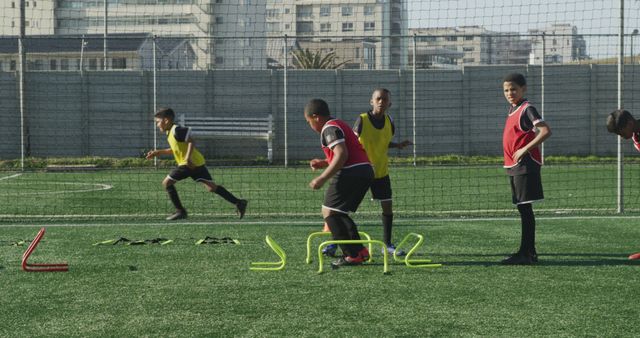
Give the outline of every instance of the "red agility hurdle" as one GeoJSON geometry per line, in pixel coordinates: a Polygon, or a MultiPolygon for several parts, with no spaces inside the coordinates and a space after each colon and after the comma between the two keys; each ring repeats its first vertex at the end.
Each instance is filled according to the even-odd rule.
{"type": "Polygon", "coordinates": [[[68,271],[68,264],[66,263],[53,264],[39,263],[27,263],[30,256],[37,247],[45,232],[45,228],[43,226],[40,230],[25,252],[23,253],[22,260],[22,270],[29,272],[43,272],[68,271]]]}

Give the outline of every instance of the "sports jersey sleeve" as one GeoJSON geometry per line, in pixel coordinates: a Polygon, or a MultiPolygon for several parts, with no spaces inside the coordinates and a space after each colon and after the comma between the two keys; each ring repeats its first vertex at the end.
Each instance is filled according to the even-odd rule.
{"type": "Polygon", "coordinates": [[[632,138],[634,145],[635,149],[638,151],[640,151],[640,134],[636,133],[633,133],[632,138]]]}
{"type": "Polygon", "coordinates": [[[181,142],[186,142],[191,136],[191,128],[177,126],[174,132],[174,133],[176,141],[181,142]]]}
{"type": "Polygon", "coordinates": [[[540,115],[535,107],[529,106],[522,115],[520,123],[522,130],[526,131],[531,130],[535,126],[540,123],[544,121],[540,115]]]}
{"type": "Polygon", "coordinates": [[[345,142],[345,137],[343,131],[339,128],[335,126],[330,126],[325,128],[322,132],[322,145],[332,149],[337,144],[345,142]]]}
{"type": "Polygon", "coordinates": [[[356,135],[360,136],[362,131],[362,120],[361,116],[358,116],[354,124],[353,130],[356,135]]]}

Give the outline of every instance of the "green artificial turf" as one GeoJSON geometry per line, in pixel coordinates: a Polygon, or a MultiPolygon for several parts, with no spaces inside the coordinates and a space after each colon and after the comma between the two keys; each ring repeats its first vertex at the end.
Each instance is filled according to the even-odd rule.
{"type": "MultiPolygon", "coordinates": [[[[394,262],[390,275],[383,275],[380,252],[374,251],[375,262],[361,267],[325,268],[325,273],[317,274],[317,257],[311,265],[304,264],[307,234],[321,229],[321,222],[296,223],[289,219],[259,224],[234,220],[210,222],[87,224],[51,226],[31,258],[31,262],[50,263],[68,261],[70,272],[30,273],[20,271],[20,259],[27,245],[15,246],[11,243],[33,238],[43,223],[0,226],[0,337],[69,336],[204,336],[285,337],[489,336],[570,336],[631,337],[640,335],[638,297],[639,263],[626,259],[629,254],[640,251],[640,229],[636,218],[580,218],[562,219],[539,217],[537,239],[540,262],[537,266],[502,266],[497,263],[507,254],[516,250],[519,242],[519,222],[515,219],[450,221],[440,220],[398,219],[394,234],[396,243],[410,231],[424,235],[427,242],[418,253],[445,266],[437,269],[411,269],[394,262]],[[286,252],[288,260],[285,270],[274,272],[249,271],[250,262],[279,260],[264,241],[265,234],[271,236],[286,252]],[[97,242],[120,237],[137,240],[161,237],[175,240],[170,245],[92,245],[97,242]],[[206,236],[235,238],[240,244],[194,245],[195,241],[206,236]]],[[[356,216],[361,229],[380,239],[382,227],[371,221],[356,216]]]]}

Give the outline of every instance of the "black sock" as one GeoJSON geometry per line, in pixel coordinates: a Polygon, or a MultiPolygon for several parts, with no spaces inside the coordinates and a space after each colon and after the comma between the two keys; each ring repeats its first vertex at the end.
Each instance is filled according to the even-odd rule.
{"type": "Polygon", "coordinates": [[[172,203],[176,209],[182,211],[186,211],[181,203],[178,193],[174,185],[170,185],[165,188],[167,192],[172,203]]]}
{"type": "Polygon", "coordinates": [[[535,219],[531,202],[526,204],[520,204],[517,206],[520,214],[521,220],[522,229],[520,251],[522,253],[534,254],[535,250],[535,219]]]}
{"type": "Polygon", "coordinates": [[[238,203],[238,199],[232,194],[228,191],[222,186],[218,185],[215,191],[214,190],[215,193],[234,205],[238,203]]]}
{"type": "MultiPolygon", "coordinates": [[[[346,240],[359,239],[359,234],[357,234],[357,227],[353,221],[345,214],[334,214],[324,218],[332,234],[334,240],[346,240]],[[354,237],[353,232],[355,231],[357,237],[354,237]]],[[[339,246],[343,253],[351,257],[356,257],[362,246],[358,244],[344,244],[339,246]]]]}
{"type": "Polygon", "coordinates": [[[391,245],[392,243],[392,232],[393,218],[393,214],[388,215],[382,214],[381,219],[382,217],[383,231],[383,242],[387,245],[391,245]]]}

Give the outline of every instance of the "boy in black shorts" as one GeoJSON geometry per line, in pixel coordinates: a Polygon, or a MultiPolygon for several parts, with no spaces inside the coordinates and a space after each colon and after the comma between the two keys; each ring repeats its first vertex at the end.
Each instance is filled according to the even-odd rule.
{"type": "MultiPolygon", "coordinates": [[[[635,149],[640,151],[640,122],[633,117],[629,111],[620,109],[612,112],[607,118],[607,128],[610,133],[616,134],[625,139],[632,139],[635,149]]],[[[634,260],[640,260],[640,252],[629,255],[629,259],[634,260]]]]}
{"type": "Polygon", "coordinates": [[[504,259],[501,263],[511,265],[525,265],[537,263],[538,259],[535,244],[535,219],[531,203],[544,200],[540,171],[542,163],[542,155],[538,146],[552,134],[549,127],[536,110],[524,97],[527,88],[525,76],[518,73],[513,73],[506,76],[503,81],[503,93],[510,106],[503,133],[503,144],[504,166],[509,176],[512,194],[512,201],[517,207],[520,214],[522,228],[520,249],[514,254],[504,259]]]}
{"type": "Polygon", "coordinates": [[[159,130],[167,134],[167,138],[170,148],[149,151],[146,156],[147,160],[160,155],[168,155],[173,154],[178,166],[164,179],[162,183],[168,194],[171,201],[176,209],[175,213],[166,218],[168,220],[175,220],[187,218],[187,213],[179,198],[177,191],[174,185],[178,181],[191,177],[194,181],[203,183],[209,192],[214,192],[229,202],[235,205],[238,215],[242,218],[245,213],[248,201],[246,200],[237,198],[222,186],[215,184],[208,170],[205,165],[205,160],[203,156],[195,147],[191,134],[191,129],[179,126],[174,124],[175,114],[173,110],[169,108],[161,108],[154,115],[156,124],[159,130]]]}
{"type": "MultiPolygon", "coordinates": [[[[343,121],[331,117],[327,103],[320,99],[312,99],[305,107],[304,112],[305,118],[312,129],[321,134],[321,145],[327,159],[314,159],[309,162],[313,169],[325,168],[323,172],[308,184],[314,190],[320,189],[330,179],[322,207],[322,215],[335,240],[360,240],[357,226],[349,216],[350,212],[356,211],[370,186],[374,173],[367,156],[357,137],[350,127],[343,121]]],[[[360,244],[339,245],[344,256],[331,264],[335,267],[346,265],[358,265],[370,258],[367,248],[360,244]]]]}

